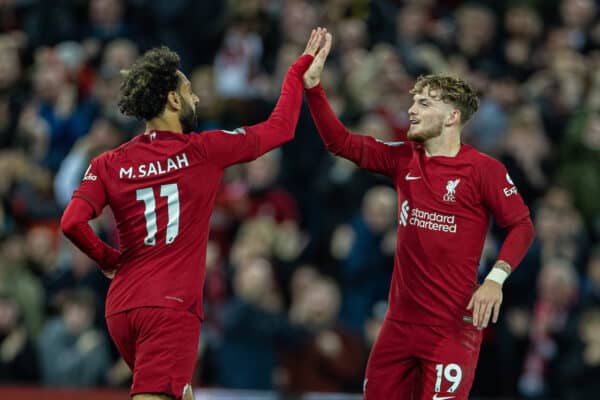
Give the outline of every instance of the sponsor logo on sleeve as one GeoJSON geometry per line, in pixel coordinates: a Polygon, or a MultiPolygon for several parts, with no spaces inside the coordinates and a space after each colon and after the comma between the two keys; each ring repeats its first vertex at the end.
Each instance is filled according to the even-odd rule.
{"type": "Polygon", "coordinates": [[[506,177],[507,182],[512,186],[508,187],[504,187],[503,190],[505,197],[509,197],[518,193],[518,191],[511,178],[509,174],[507,172],[506,177]]]}
{"type": "Polygon", "coordinates": [[[506,177],[506,178],[508,182],[510,185],[514,185],[514,183],[511,178],[509,174],[507,172],[506,177]]]}
{"type": "Polygon", "coordinates": [[[91,166],[91,164],[90,164],[87,169],[84,175],[83,181],[96,181],[98,177],[90,172],[91,166]]]}

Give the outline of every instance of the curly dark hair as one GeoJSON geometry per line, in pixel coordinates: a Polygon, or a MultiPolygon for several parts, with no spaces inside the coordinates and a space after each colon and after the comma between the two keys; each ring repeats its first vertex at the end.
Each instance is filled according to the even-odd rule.
{"type": "Polygon", "coordinates": [[[440,99],[446,103],[450,103],[457,107],[461,112],[461,123],[465,124],[478,109],[479,103],[477,96],[471,87],[462,79],[448,76],[436,75],[426,75],[418,77],[413,89],[410,90],[410,94],[414,94],[421,93],[426,86],[430,90],[441,90],[440,99]]]}
{"type": "Polygon", "coordinates": [[[147,121],[156,117],[163,112],[169,91],[177,90],[180,82],[177,72],[180,68],[180,59],[178,54],[163,46],[148,51],[134,63],[131,69],[123,72],[124,78],[120,88],[120,98],[118,104],[120,111],[125,115],[147,121]]]}

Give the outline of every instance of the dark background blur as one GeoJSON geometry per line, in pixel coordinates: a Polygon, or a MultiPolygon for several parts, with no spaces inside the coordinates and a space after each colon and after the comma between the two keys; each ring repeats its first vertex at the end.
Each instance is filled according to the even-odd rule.
{"type": "MultiPolygon", "coordinates": [[[[264,120],[274,106],[285,71],[302,51],[312,27],[325,26],[334,36],[334,46],[322,80],[335,112],[352,130],[384,140],[402,140],[408,127],[409,90],[418,74],[443,73],[465,77],[481,95],[480,109],[463,133],[465,141],[503,161],[532,212],[538,236],[523,262],[507,283],[500,322],[486,331],[473,393],[476,398],[563,399],[594,399],[600,395],[600,0],[446,1],[442,0],[286,0],[0,0],[0,383],[60,387],[128,387],[132,377],[108,338],[102,307],[109,283],[90,260],[61,237],[57,222],[92,158],[142,132],[143,126],[118,114],[119,73],[149,48],[163,43],[180,54],[183,68],[200,100],[200,131],[215,128],[232,129],[264,120]]],[[[365,362],[385,313],[396,235],[396,195],[387,180],[357,169],[352,163],[327,155],[307,111],[304,107],[294,141],[251,163],[228,169],[213,214],[207,260],[206,305],[194,387],[270,390],[280,393],[327,392],[360,393],[365,362]]],[[[484,276],[494,261],[503,237],[502,231],[491,226],[481,263],[480,276],[484,276]]],[[[107,208],[93,227],[103,239],[117,247],[114,219],[107,208]]]]}

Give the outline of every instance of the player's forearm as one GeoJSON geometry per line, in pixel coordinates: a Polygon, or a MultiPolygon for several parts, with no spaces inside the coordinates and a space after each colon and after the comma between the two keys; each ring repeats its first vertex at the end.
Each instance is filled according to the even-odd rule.
{"type": "Polygon", "coordinates": [[[486,278],[494,281],[502,285],[508,276],[518,265],[522,260],[526,253],[534,238],[534,229],[530,218],[528,217],[509,227],[509,231],[500,251],[497,261],[492,270],[486,278]]]}
{"type": "Polygon", "coordinates": [[[522,260],[534,239],[534,228],[531,219],[528,217],[507,228],[510,229],[505,239],[498,257],[499,260],[503,260],[509,264],[512,268],[514,270],[522,260]]]}
{"type": "Polygon", "coordinates": [[[307,102],[314,122],[325,146],[332,153],[343,157],[353,161],[359,163],[361,156],[361,143],[360,138],[348,131],[335,114],[328,103],[326,96],[321,84],[306,90],[307,102]]]}
{"type": "Polygon", "coordinates": [[[96,262],[104,270],[110,270],[115,268],[118,262],[120,253],[115,249],[109,246],[101,240],[98,237],[91,228],[88,222],[92,219],[94,212],[93,207],[83,199],[77,198],[73,198],[63,214],[61,221],[61,228],[66,237],[70,239],[78,248],[96,262]]]}
{"type": "Polygon", "coordinates": [[[302,76],[312,62],[313,57],[309,55],[303,55],[292,65],[288,71],[284,80],[278,101],[273,111],[267,120],[261,123],[248,127],[248,129],[254,132],[258,135],[258,146],[259,156],[293,139],[300,113],[302,103],[303,87],[302,76]]]}

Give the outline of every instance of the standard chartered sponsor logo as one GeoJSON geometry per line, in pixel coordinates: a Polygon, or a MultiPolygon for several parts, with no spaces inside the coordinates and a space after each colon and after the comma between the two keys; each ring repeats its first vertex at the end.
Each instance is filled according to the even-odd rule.
{"type": "Polygon", "coordinates": [[[415,208],[411,210],[407,199],[401,204],[400,217],[400,225],[405,226],[410,225],[429,230],[442,232],[457,233],[457,228],[456,219],[455,215],[450,215],[439,213],[434,211],[430,212],[415,208]]]}
{"type": "Polygon", "coordinates": [[[406,226],[407,224],[409,208],[408,200],[404,200],[404,201],[401,206],[400,224],[403,226],[406,226]]]}

